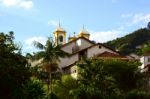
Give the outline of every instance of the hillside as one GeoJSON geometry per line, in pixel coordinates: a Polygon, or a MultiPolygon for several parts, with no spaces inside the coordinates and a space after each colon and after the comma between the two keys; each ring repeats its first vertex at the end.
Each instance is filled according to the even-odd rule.
{"type": "Polygon", "coordinates": [[[109,41],[106,43],[104,44],[106,45],[116,50],[117,50],[123,54],[128,55],[126,54],[135,53],[140,54],[140,50],[142,46],[150,41],[150,30],[149,30],[146,28],[142,28],[140,29],[135,31],[123,37],[115,39],[116,40],[109,41]]]}

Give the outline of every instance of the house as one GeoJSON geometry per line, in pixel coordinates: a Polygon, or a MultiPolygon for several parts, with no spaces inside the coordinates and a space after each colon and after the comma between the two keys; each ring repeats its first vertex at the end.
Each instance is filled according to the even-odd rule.
{"type": "Polygon", "coordinates": [[[143,55],[140,59],[141,64],[142,63],[141,67],[141,71],[143,72],[147,72],[150,71],[150,54],[147,54],[143,55]]]}
{"type": "Polygon", "coordinates": [[[126,57],[130,59],[138,60],[139,61],[140,60],[140,56],[134,53],[132,53],[126,56],[126,57]]]}
{"type": "Polygon", "coordinates": [[[103,58],[119,58],[127,60],[128,58],[124,56],[121,55],[116,51],[100,43],[95,43],[95,42],[90,40],[90,33],[84,28],[81,30],[77,36],[75,34],[73,37],[69,37],[68,40],[68,42],[66,42],[66,31],[62,28],[59,25],[54,32],[54,38],[56,45],[60,44],[61,46],[61,50],[62,50],[70,54],[70,57],[62,58],[60,58],[59,66],[61,67],[64,72],[64,73],[69,74],[76,78],[77,76],[77,66],[75,66],[75,63],[79,61],[84,58],[100,57],[103,58]]]}

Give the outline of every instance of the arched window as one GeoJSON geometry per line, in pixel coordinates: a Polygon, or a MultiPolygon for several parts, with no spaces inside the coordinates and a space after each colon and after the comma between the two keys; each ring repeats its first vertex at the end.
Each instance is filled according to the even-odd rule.
{"type": "Polygon", "coordinates": [[[59,41],[62,42],[63,42],[63,36],[61,36],[63,35],[59,36],[59,41]]]}

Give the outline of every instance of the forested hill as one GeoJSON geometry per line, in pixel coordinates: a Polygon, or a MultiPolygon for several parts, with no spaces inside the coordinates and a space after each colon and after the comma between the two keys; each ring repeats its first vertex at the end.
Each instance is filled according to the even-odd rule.
{"type": "Polygon", "coordinates": [[[141,47],[149,41],[150,41],[150,30],[146,29],[148,28],[143,28],[138,30],[137,30],[123,37],[115,39],[116,40],[109,41],[106,43],[104,44],[106,45],[116,50],[117,50],[123,54],[128,55],[126,54],[135,53],[140,53],[140,51],[141,47]]]}

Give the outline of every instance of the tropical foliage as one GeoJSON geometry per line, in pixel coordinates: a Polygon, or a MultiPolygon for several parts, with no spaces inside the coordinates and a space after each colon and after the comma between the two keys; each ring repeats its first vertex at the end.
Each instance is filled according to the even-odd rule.
{"type": "Polygon", "coordinates": [[[55,81],[53,88],[54,89],[54,93],[56,93],[56,94],[59,98],[60,99],[74,99],[73,91],[78,88],[78,81],[75,79],[70,76],[72,75],[63,75],[61,78],[61,79],[55,81]]]}
{"type": "Polygon", "coordinates": [[[54,42],[53,43],[52,39],[48,38],[47,42],[46,40],[46,45],[41,44],[41,43],[36,41],[34,42],[34,46],[44,51],[39,52],[36,56],[38,56],[39,59],[43,59],[42,60],[39,65],[39,66],[43,68],[43,69],[48,75],[47,83],[48,87],[48,92],[51,91],[52,93],[52,73],[56,72],[57,71],[59,70],[57,69],[61,70],[58,66],[59,59],[63,57],[67,56],[69,55],[65,52],[61,50],[60,45],[58,45],[56,46],[54,42]]]}
{"type": "Polygon", "coordinates": [[[44,84],[42,83],[43,82],[35,78],[33,78],[29,81],[28,82],[25,87],[25,89],[27,93],[27,99],[43,99],[45,96],[44,84]]]}

